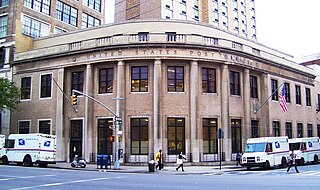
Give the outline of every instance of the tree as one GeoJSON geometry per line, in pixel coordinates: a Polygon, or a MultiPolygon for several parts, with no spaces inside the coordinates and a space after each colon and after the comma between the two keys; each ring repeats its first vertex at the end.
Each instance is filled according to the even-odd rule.
{"type": "Polygon", "coordinates": [[[10,81],[6,78],[0,78],[0,111],[1,113],[4,109],[15,110],[17,109],[17,106],[20,101],[20,94],[18,89],[14,84],[14,83],[10,81]]]}

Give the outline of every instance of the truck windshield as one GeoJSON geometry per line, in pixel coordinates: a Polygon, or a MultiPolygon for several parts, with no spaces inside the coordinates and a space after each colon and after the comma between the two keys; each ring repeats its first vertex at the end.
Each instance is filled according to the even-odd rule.
{"type": "Polygon", "coordinates": [[[289,150],[293,150],[291,149],[296,150],[300,150],[300,142],[295,142],[297,143],[290,143],[289,146],[289,150]]]}
{"type": "Polygon", "coordinates": [[[265,152],[266,142],[262,142],[264,143],[250,143],[246,145],[245,153],[246,151],[246,153],[259,152],[265,152]]]}

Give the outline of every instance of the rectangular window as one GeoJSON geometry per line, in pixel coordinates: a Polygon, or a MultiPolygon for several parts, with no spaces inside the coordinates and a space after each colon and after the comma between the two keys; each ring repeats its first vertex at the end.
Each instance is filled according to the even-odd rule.
{"type": "Polygon", "coordinates": [[[57,1],[56,6],[56,19],[60,21],[64,22],[73,26],[77,26],[78,12],[79,11],[75,8],[71,7],[71,6],[60,1],[57,1]]]}
{"type": "Polygon", "coordinates": [[[230,72],[230,94],[233,95],[240,95],[240,74],[239,72],[231,71],[230,72]]]}
{"type": "Polygon", "coordinates": [[[297,123],[297,137],[300,138],[304,137],[303,130],[303,124],[301,123],[297,123]]]}
{"type": "Polygon", "coordinates": [[[313,125],[311,124],[307,124],[307,129],[308,137],[313,137],[313,125]]]}
{"type": "Polygon", "coordinates": [[[83,5],[88,6],[90,8],[99,12],[101,12],[101,0],[83,0],[83,5]]]}
{"type": "Polygon", "coordinates": [[[147,42],[148,40],[149,33],[147,32],[140,32],[138,33],[139,41],[140,42],[147,42]]]}
{"type": "Polygon", "coordinates": [[[55,27],[54,30],[54,34],[59,34],[67,32],[66,30],[59,28],[55,27]]]}
{"type": "Polygon", "coordinates": [[[19,135],[20,134],[29,134],[30,128],[30,121],[19,121],[18,126],[19,135]]]}
{"type": "Polygon", "coordinates": [[[252,138],[258,138],[259,136],[259,121],[255,120],[251,120],[251,134],[252,138]]]}
{"type": "Polygon", "coordinates": [[[82,29],[84,28],[88,28],[96,26],[99,26],[100,24],[100,20],[92,16],[85,13],[82,13],[82,29]]]}
{"type": "Polygon", "coordinates": [[[310,88],[306,88],[306,106],[311,106],[311,93],[310,88]]]}
{"type": "Polygon", "coordinates": [[[136,66],[131,68],[131,91],[134,92],[148,92],[148,67],[146,66],[136,66]]]}
{"type": "Polygon", "coordinates": [[[184,67],[174,66],[169,66],[167,69],[167,76],[168,80],[167,83],[168,88],[168,92],[184,92],[184,67]]]}
{"type": "Polygon", "coordinates": [[[280,122],[276,121],[273,121],[273,133],[274,137],[276,137],[280,136],[280,122]]]}
{"type": "Polygon", "coordinates": [[[206,68],[202,68],[202,92],[205,93],[216,93],[216,70],[214,69],[206,68]]]}
{"type": "Polygon", "coordinates": [[[35,38],[41,37],[49,35],[49,24],[46,24],[32,18],[27,16],[23,16],[23,23],[22,34],[35,38]]]}
{"type": "Polygon", "coordinates": [[[301,90],[300,86],[295,85],[297,86],[295,86],[296,96],[296,103],[297,105],[301,105],[301,90]]]}
{"type": "Polygon", "coordinates": [[[217,129],[217,119],[207,118],[209,119],[203,119],[203,153],[206,154],[216,154],[218,149],[217,129]]]}
{"type": "MultiPolygon", "coordinates": [[[[317,137],[319,137],[320,139],[320,125],[318,123],[317,125],[317,137]]],[[[1,113],[0,115],[0,120],[1,118],[1,113]]],[[[1,127],[0,129],[1,131],[1,127]]]]}
{"type": "Polygon", "coordinates": [[[255,76],[250,76],[250,94],[251,98],[258,98],[258,86],[257,77],[255,76]]]}
{"type": "Polygon", "coordinates": [[[168,142],[168,154],[171,155],[176,155],[180,153],[181,152],[185,153],[185,119],[183,118],[168,118],[167,120],[167,124],[168,142]]]}
{"type": "Polygon", "coordinates": [[[285,123],[286,131],[286,137],[287,135],[289,139],[293,138],[292,131],[292,123],[291,122],[287,122],[285,123]]]}
{"type": "Polygon", "coordinates": [[[134,155],[147,155],[148,153],[148,118],[132,118],[131,121],[131,154],[134,155]]]}
{"type": "Polygon", "coordinates": [[[8,16],[1,16],[0,19],[0,37],[5,37],[7,36],[8,20],[8,16]]]}
{"type": "Polygon", "coordinates": [[[113,69],[111,68],[107,68],[105,69],[100,69],[99,72],[99,94],[106,93],[112,93],[113,91],[113,69]]]}
{"type": "Polygon", "coordinates": [[[277,80],[271,79],[271,83],[272,93],[272,100],[278,101],[278,81],[277,80]]]}
{"type": "Polygon", "coordinates": [[[78,71],[80,72],[73,72],[72,75],[72,79],[71,92],[74,88],[74,90],[79,90],[77,91],[83,92],[84,76],[84,72],[82,71],[78,71]]]}
{"type": "Polygon", "coordinates": [[[39,133],[48,134],[50,134],[51,130],[50,127],[51,129],[50,125],[51,127],[51,121],[49,120],[42,120],[44,121],[39,121],[39,133]]]}
{"type": "Polygon", "coordinates": [[[52,75],[50,74],[46,74],[48,75],[41,75],[41,87],[40,98],[46,98],[51,97],[51,85],[52,75]]]}
{"type": "Polygon", "coordinates": [[[39,12],[43,13],[47,15],[50,15],[50,0],[24,0],[24,6],[25,6],[39,12]]]}
{"type": "Polygon", "coordinates": [[[113,123],[113,119],[98,119],[98,154],[105,154],[112,155],[113,153],[113,144],[114,138],[113,132],[114,128],[113,123]]]}
{"type": "Polygon", "coordinates": [[[23,77],[25,78],[21,78],[21,100],[30,99],[31,99],[31,77],[23,77]]]}
{"type": "Polygon", "coordinates": [[[231,122],[231,133],[232,153],[238,153],[242,152],[242,148],[241,135],[241,120],[236,119],[232,119],[231,122]]]}
{"type": "Polygon", "coordinates": [[[284,83],[285,93],[286,102],[288,103],[292,102],[291,101],[290,95],[291,97],[290,92],[290,84],[288,83],[284,83]]]}
{"type": "Polygon", "coordinates": [[[0,2],[0,4],[1,2],[0,7],[4,7],[9,5],[9,0],[1,0],[0,2]]]}

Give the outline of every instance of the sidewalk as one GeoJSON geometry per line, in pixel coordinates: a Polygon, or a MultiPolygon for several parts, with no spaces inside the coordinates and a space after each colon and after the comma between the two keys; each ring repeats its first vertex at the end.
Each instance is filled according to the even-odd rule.
{"type": "Polygon", "coordinates": [[[155,172],[149,172],[148,165],[138,166],[134,166],[122,165],[121,164],[120,169],[115,169],[113,165],[110,167],[109,165],[108,169],[104,168],[98,168],[96,164],[91,163],[87,164],[86,168],[72,168],[70,164],[71,163],[63,162],[59,162],[56,164],[52,164],[47,166],[50,168],[70,169],[73,170],[93,171],[108,172],[113,172],[134,173],[176,173],[197,174],[202,174],[220,172],[240,171],[245,169],[244,167],[232,165],[222,165],[220,171],[220,167],[219,165],[211,166],[202,166],[184,165],[184,168],[185,172],[181,172],[181,167],[179,171],[175,171],[176,165],[171,163],[170,162],[167,166],[165,163],[163,170],[155,170],[155,172]]]}

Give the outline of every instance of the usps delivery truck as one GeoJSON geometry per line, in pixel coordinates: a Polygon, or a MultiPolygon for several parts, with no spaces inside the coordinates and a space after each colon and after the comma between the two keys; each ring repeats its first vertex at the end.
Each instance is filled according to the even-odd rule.
{"type": "Polygon", "coordinates": [[[319,137],[307,137],[305,138],[297,138],[289,139],[290,154],[292,154],[292,148],[293,150],[294,155],[295,153],[296,160],[299,165],[302,165],[306,163],[312,163],[316,164],[319,162],[320,152],[320,148],[319,137]]]}
{"type": "Polygon", "coordinates": [[[283,168],[287,166],[289,156],[290,156],[289,148],[288,137],[284,136],[282,137],[270,137],[252,138],[248,139],[246,143],[245,151],[242,157],[242,165],[247,167],[247,170],[249,170],[253,167],[261,167],[267,170],[271,167],[280,166],[278,167],[283,168]]]}
{"type": "Polygon", "coordinates": [[[56,152],[56,136],[52,135],[42,134],[12,134],[8,136],[4,150],[5,152],[1,155],[2,163],[4,164],[8,164],[13,161],[19,165],[32,166],[33,164],[37,164],[41,167],[47,167],[48,164],[55,164],[56,152]]]}

